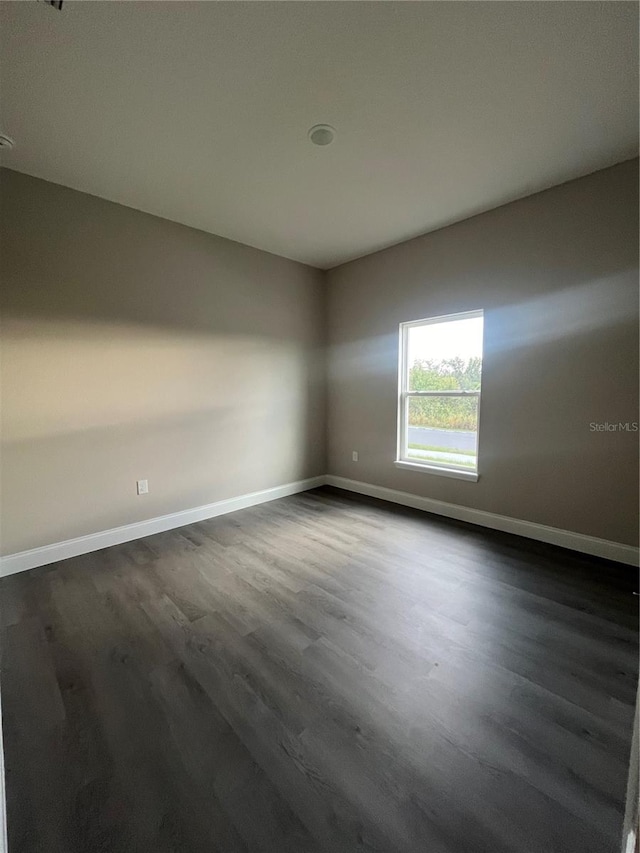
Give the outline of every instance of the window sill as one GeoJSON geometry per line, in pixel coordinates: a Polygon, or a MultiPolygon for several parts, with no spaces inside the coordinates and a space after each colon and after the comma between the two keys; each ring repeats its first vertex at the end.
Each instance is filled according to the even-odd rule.
{"type": "Polygon", "coordinates": [[[478,481],[479,476],[477,472],[435,466],[426,464],[410,462],[402,460],[395,460],[394,465],[399,468],[417,471],[424,473],[432,474],[474,482],[478,481]]]}

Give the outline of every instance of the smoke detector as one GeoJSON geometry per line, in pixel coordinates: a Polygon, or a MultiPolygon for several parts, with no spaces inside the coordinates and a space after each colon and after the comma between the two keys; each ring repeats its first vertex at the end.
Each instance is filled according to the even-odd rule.
{"type": "Polygon", "coordinates": [[[325,124],[319,124],[314,126],[309,130],[308,135],[311,142],[316,145],[323,146],[330,144],[334,139],[336,132],[334,128],[325,124]]]}
{"type": "Polygon", "coordinates": [[[0,133],[0,150],[11,150],[14,146],[14,142],[8,135],[0,133]]]}

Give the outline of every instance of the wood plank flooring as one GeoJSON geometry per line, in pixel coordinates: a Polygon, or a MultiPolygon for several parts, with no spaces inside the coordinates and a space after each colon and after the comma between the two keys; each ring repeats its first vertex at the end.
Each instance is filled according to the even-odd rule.
{"type": "Polygon", "coordinates": [[[634,569],[324,488],[0,580],[2,687],[10,853],[357,853],[613,853],[619,851],[638,666],[638,613],[634,569]]]}

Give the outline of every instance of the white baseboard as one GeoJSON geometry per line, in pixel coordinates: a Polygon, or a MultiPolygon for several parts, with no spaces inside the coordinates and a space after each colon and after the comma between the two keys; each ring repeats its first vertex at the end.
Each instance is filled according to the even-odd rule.
{"type": "Polygon", "coordinates": [[[17,553],[0,558],[0,577],[6,576],[98,550],[190,524],[284,497],[324,485],[326,480],[324,476],[311,478],[181,511],[110,529],[17,553]]]}
{"type": "Polygon", "coordinates": [[[380,486],[331,475],[312,478],[174,513],[17,553],[0,558],[0,577],[35,568],[94,551],[232,512],[325,485],[332,486],[458,520],[552,544],[594,556],[602,557],[633,566],[639,566],[639,550],[631,546],[493,513],[440,501],[380,486]]]}
{"type": "Polygon", "coordinates": [[[605,558],[632,566],[639,566],[639,550],[635,547],[578,533],[441,501],[333,475],[326,475],[325,484],[350,491],[481,526],[555,545],[590,555],[605,558]]]}

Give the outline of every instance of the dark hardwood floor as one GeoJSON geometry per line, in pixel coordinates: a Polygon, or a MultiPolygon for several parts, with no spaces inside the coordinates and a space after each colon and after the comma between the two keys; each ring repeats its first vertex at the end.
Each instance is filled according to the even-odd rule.
{"type": "Polygon", "coordinates": [[[247,853],[356,853],[615,853],[620,842],[638,664],[638,612],[633,569],[324,488],[0,580],[3,704],[10,853],[247,853]]]}

